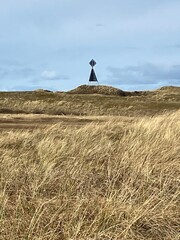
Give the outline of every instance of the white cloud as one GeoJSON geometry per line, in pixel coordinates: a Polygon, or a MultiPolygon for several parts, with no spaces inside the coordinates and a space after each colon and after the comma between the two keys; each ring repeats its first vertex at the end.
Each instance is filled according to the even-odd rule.
{"type": "Polygon", "coordinates": [[[69,78],[67,76],[63,76],[58,74],[59,73],[54,70],[46,70],[41,73],[41,77],[46,80],[66,80],[69,78]]]}

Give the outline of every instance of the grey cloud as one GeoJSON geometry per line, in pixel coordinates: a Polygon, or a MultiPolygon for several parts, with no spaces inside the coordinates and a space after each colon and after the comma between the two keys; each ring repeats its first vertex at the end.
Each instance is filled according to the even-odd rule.
{"type": "Polygon", "coordinates": [[[148,84],[152,85],[153,84],[180,84],[180,65],[164,66],[152,64],[145,64],[143,65],[135,66],[121,67],[123,68],[108,67],[107,69],[109,72],[108,79],[111,83],[122,84],[141,85],[148,84]]]}
{"type": "Polygon", "coordinates": [[[15,85],[17,86],[8,87],[7,91],[28,91],[26,90],[30,91],[41,88],[41,87],[37,85],[38,86],[34,86],[20,85],[15,85]]]}
{"type": "Polygon", "coordinates": [[[97,23],[96,26],[97,27],[103,27],[105,25],[101,23],[97,23]]]}
{"type": "Polygon", "coordinates": [[[159,45],[156,45],[155,49],[162,49],[163,51],[172,50],[179,50],[180,48],[180,44],[178,43],[174,43],[176,44],[169,44],[161,45],[163,44],[159,45]]]}
{"type": "Polygon", "coordinates": [[[17,76],[26,77],[24,78],[30,77],[36,72],[35,69],[31,68],[22,68],[20,69],[15,69],[11,71],[11,73],[17,76]]]}
{"type": "Polygon", "coordinates": [[[6,75],[7,77],[8,72],[5,70],[6,69],[0,68],[0,77],[1,79],[5,77],[6,75]]]}
{"type": "Polygon", "coordinates": [[[170,45],[167,47],[174,49],[180,49],[180,44],[176,44],[172,45],[170,45]]]}
{"type": "Polygon", "coordinates": [[[1,64],[0,71],[0,78],[2,79],[8,77],[12,77],[27,78],[31,77],[35,74],[37,70],[36,69],[31,67],[27,67],[15,62],[3,62],[5,63],[0,63],[1,64]]]}
{"type": "Polygon", "coordinates": [[[13,67],[23,67],[24,65],[25,64],[18,62],[20,61],[15,60],[5,59],[0,59],[0,64],[1,68],[2,66],[7,68],[8,67],[12,66],[13,67]]]}

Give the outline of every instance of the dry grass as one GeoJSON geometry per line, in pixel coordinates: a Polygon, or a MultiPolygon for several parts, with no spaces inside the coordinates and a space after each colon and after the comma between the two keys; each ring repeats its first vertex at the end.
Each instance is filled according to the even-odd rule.
{"type": "Polygon", "coordinates": [[[97,85],[92,86],[94,85],[82,85],[78,87],[77,88],[70,91],[69,92],[69,93],[76,94],[100,94],[109,95],[122,96],[133,95],[129,92],[127,92],[120,90],[120,89],[109,86],[99,85],[95,86],[97,85]]]}
{"type": "Polygon", "coordinates": [[[56,92],[58,93],[49,92],[41,90],[42,91],[24,92],[0,92],[0,113],[19,114],[21,113],[59,115],[88,116],[133,116],[137,117],[140,116],[150,116],[165,112],[169,112],[180,109],[180,87],[168,88],[167,87],[156,91],[132,92],[124,92],[119,89],[103,86],[93,87],[95,86],[81,86],[70,93],[56,92]],[[102,93],[100,94],[93,94],[94,93],[102,93]],[[90,92],[91,94],[85,94],[90,92]]]}
{"type": "Polygon", "coordinates": [[[43,130],[37,129],[31,131],[27,130],[1,131],[0,142],[0,240],[71,240],[86,240],[90,239],[97,240],[141,240],[178,240],[180,236],[179,232],[180,220],[180,186],[179,181],[180,167],[180,111],[156,117],[137,118],[132,122],[123,121],[117,117],[109,117],[106,122],[92,123],[78,128],[71,126],[66,126],[60,123],[43,130]]]}

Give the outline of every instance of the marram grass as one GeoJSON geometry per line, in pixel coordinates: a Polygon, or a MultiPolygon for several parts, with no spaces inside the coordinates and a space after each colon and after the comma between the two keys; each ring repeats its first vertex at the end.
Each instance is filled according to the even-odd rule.
{"type": "Polygon", "coordinates": [[[33,131],[26,130],[2,131],[0,137],[0,240],[7,240],[115,240],[180,240],[180,178],[180,110],[171,114],[166,114],[156,117],[135,118],[132,123],[123,124],[119,118],[109,117],[107,123],[91,123],[81,127],[64,126],[63,124],[57,124],[44,130],[37,129],[33,131]]]}

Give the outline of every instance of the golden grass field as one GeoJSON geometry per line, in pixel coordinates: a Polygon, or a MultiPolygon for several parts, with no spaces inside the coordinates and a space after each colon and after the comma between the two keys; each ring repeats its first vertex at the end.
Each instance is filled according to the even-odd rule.
{"type": "Polygon", "coordinates": [[[83,96],[68,95],[48,97],[45,102],[44,96],[53,93],[43,93],[43,99],[30,99],[30,95],[21,93],[19,98],[15,99],[15,93],[1,93],[0,136],[0,240],[180,240],[180,113],[179,94],[167,94],[162,97],[144,97],[148,106],[143,101],[143,97],[126,98],[109,96],[84,96],[85,100],[79,101],[83,96]],[[67,114],[57,115],[51,112],[60,101],[66,101],[62,108],[67,114]],[[67,106],[72,98],[82,107],[83,114],[74,114],[70,110],[80,113],[80,107],[68,108],[67,106]],[[44,105],[48,106],[44,114],[32,114],[34,108],[40,110],[44,105]],[[102,105],[94,104],[98,98],[104,101],[102,105]],[[158,109],[152,107],[148,109],[151,100],[158,109]],[[130,110],[121,110],[119,106],[123,106],[130,110]],[[29,113],[20,113],[20,109],[29,113]],[[112,108],[117,111],[111,114],[112,108]],[[130,105],[135,107],[129,109],[130,105]],[[111,103],[108,109],[108,102],[111,103]],[[167,101],[167,96],[171,95],[167,101]],[[89,109],[91,103],[93,107],[89,109]]]}

